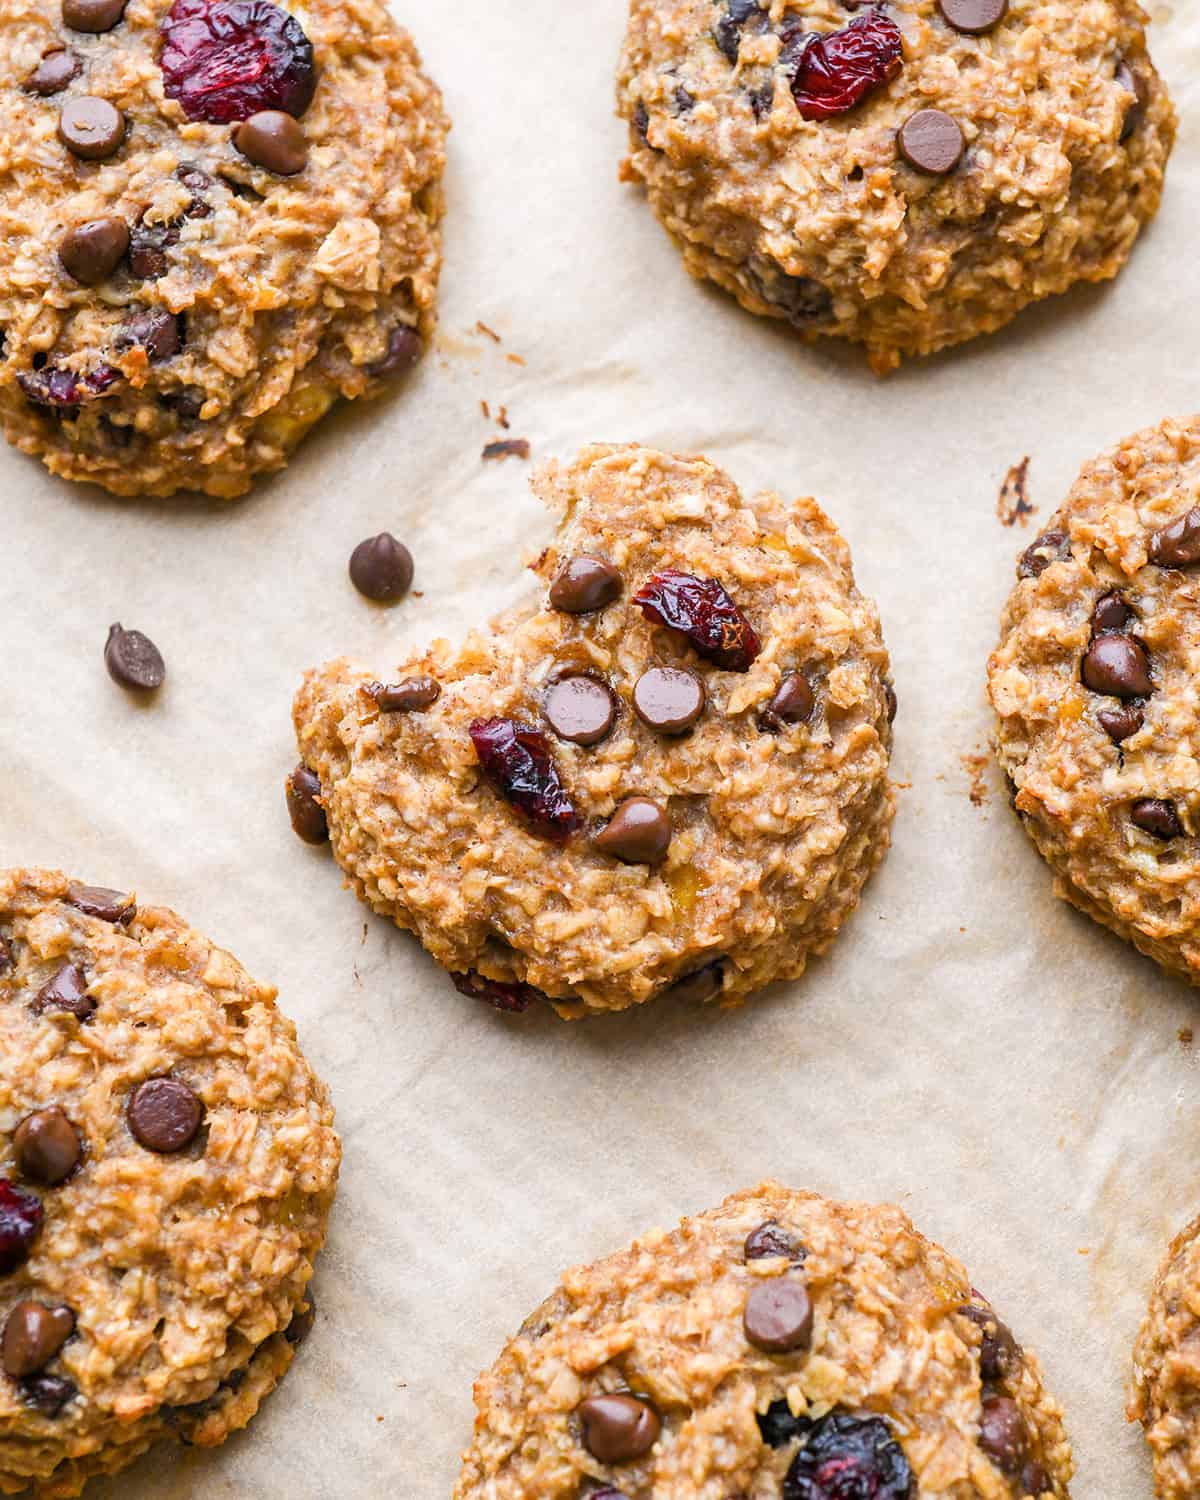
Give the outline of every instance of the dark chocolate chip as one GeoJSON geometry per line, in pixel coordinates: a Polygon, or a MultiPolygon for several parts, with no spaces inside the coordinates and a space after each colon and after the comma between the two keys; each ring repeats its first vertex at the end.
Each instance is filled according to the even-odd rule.
{"type": "Polygon", "coordinates": [[[553,683],[546,693],[542,705],[543,716],[560,739],[585,746],[592,746],[602,741],[611,733],[616,717],[616,707],[612,694],[605,684],[583,674],[564,677],[553,683]]]}
{"type": "Polygon", "coordinates": [[[366,373],[373,378],[386,378],[406,371],[416,364],[421,356],[423,347],[420,337],[414,329],[402,324],[394,327],[389,332],[387,345],[384,355],[378,360],[366,366],[366,373]]]}
{"type": "Polygon", "coordinates": [[[1098,722],[1114,743],[1121,743],[1140,730],[1144,723],[1144,713],[1142,709],[1130,703],[1124,703],[1114,709],[1102,709],[1097,712],[1098,722]]]}
{"type": "Polygon", "coordinates": [[[1167,840],[1183,836],[1184,831],[1174,803],[1168,799],[1149,798],[1137,800],[1132,804],[1130,816],[1135,826],[1161,840],[1167,840]]]}
{"type": "Polygon", "coordinates": [[[50,1106],[28,1115],[18,1125],[13,1138],[14,1154],[18,1169],[25,1178],[46,1186],[55,1186],[67,1179],[78,1165],[83,1151],[79,1135],[62,1109],[57,1106],[50,1106]]]}
{"type": "Polygon", "coordinates": [[[65,48],[59,48],[47,53],[22,85],[25,92],[41,97],[49,97],[62,91],[78,76],[82,68],[81,60],[71,51],[65,48]]]}
{"type": "Polygon", "coordinates": [[[85,160],[101,160],[112,156],[120,148],[125,136],[126,127],[123,115],[108,101],[92,96],[81,96],[72,99],[63,105],[58,123],[58,135],[62,144],[76,157],[85,160]]]}
{"type": "Polygon", "coordinates": [[[236,126],[233,133],[233,142],[236,149],[250,161],[277,175],[288,176],[299,174],[307,164],[308,148],[302,128],[290,114],[277,110],[266,110],[254,114],[236,126]]]}
{"type": "Polygon", "coordinates": [[[1094,608],[1091,622],[1093,633],[1098,634],[1123,630],[1134,616],[1133,612],[1119,593],[1111,592],[1099,598],[1094,608]]]}
{"type": "Polygon", "coordinates": [[[306,1289],[303,1303],[298,1306],[284,1332],[288,1343],[297,1346],[306,1340],[312,1329],[315,1320],[316,1306],[314,1297],[311,1289],[306,1289]]]}
{"type": "Polygon", "coordinates": [[[965,34],[976,35],[990,31],[1006,16],[1008,9],[1008,0],[938,0],[939,8],[945,20],[956,30],[965,34]]]}
{"type": "Polygon", "coordinates": [[[94,34],[107,33],[121,21],[127,0],[62,0],[62,17],[64,25],[73,30],[94,34]]]}
{"type": "Polygon", "coordinates": [[[815,698],[811,687],[805,676],[798,672],[789,672],[784,675],[779,686],[763,714],[764,727],[777,729],[809,721],[815,707],[815,698]]]}
{"type": "Polygon", "coordinates": [[[61,1010],[70,1012],[84,1023],[96,1009],[97,1001],[87,993],[88,977],[80,965],[68,962],[63,964],[38,992],[32,1003],[32,1009],[39,1015],[48,1010],[61,1010]]]}
{"type": "Polygon", "coordinates": [[[1066,560],[1070,555],[1069,537],[1066,532],[1059,530],[1050,530],[1037,537],[1019,558],[1017,573],[1020,579],[1036,578],[1054,562],[1066,560]]]}
{"type": "Polygon", "coordinates": [[[1117,64],[1115,74],[1116,80],[1131,97],[1126,109],[1118,141],[1123,143],[1131,137],[1139,123],[1149,98],[1149,90],[1141,74],[1132,69],[1123,57],[1117,64]]]}
{"type": "Polygon", "coordinates": [[[175,1154],[190,1144],[199,1130],[203,1116],[202,1103],[192,1089],[178,1079],[167,1077],[146,1079],[132,1092],[126,1112],[130,1130],[139,1143],[147,1149],[160,1154],[175,1154]]]}
{"type": "Polygon", "coordinates": [[[65,234],[59,244],[59,260],[64,270],[78,283],[88,286],[98,285],[110,276],[123,259],[130,246],[130,231],[126,221],[119,217],[106,217],[78,224],[65,234]]]}
{"type": "Polygon", "coordinates": [[[933,175],[947,175],[959,164],[965,148],[965,137],[958,122],[944,111],[934,108],[924,108],[911,115],[900,128],[897,139],[899,150],[906,161],[917,170],[933,175]]]}
{"type": "Polygon", "coordinates": [[[885,681],[884,686],[885,704],[889,723],[893,723],[896,717],[898,709],[898,700],[894,685],[889,681],[885,681]]]}
{"type": "Polygon", "coordinates": [[[633,704],[638,717],[650,728],[667,735],[683,734],[694,726],[704,711],[706,697],[703,683],[690,671],[672,668],[651,668],[638,679],[633,692],[633,704]]]}
{"type": "Polygon", "coordinates": [[[32,1300],[23,1300],[13,1307],[5,1323],[0,1348],[0,1361],[6,1374],[15,1379],[21,1379],[41,1371],[58,1352],[74,1330],[75,1317],[66,1306],[48,1306],[32,1300]]]}
{"type": "Polygon", "coordinates": [[[77,1393],[77,1387],[68,1379],[61,1376],[39,1373],[20,1382],[19,1389],[23,1400],[47,1417],[57,1417],[77,1393]]]}
{"type": "Polygon", "coordinates": [[[116,337],[117,349],[144,348],[151,362],[160,362],[177,355],[182,345],[183,317],[160,308],[136,314],[123,325],[116,337]]]}
{"type": "Polygon", "coordinates": [[[360,542],[351,554],[349,572],[352,582],[361,594],[376,602],[395,602],[406,594],[412,583],[414,572],[414,563],[410,550],[389,533],[385,532],[360,542]]]}
{"type": "Polygon", "coordinates": [[[748,1261],[776,1257],[784,1257],[799,1262],[806,1258],[806,1250],[775,1220],[768,1220],[761,1224],[748,1235],[744,1244],[744,1258],[748,1261]]]}
{"type": "Polygon", "coordinates": [[[571,614],[589,613],[602,609],[620,597],[623,586],[621,574],[612,564],[593,556],[579,555],[566,560],[550,586],[549,601],[554,610],[571,614]]]}
{"type": "Polygon", "coordinates": [[[1024,1495],[1033,1497],[1037,1500],[1046,1492],[1051,1490],[1051,1485],[1045,1470],[1041,1464],[1031,1461],[1024,1466],[1021,1475],[1021,1487],[1024,1495]]]}
{"type": "Polygon", "coordinates": [[[300,763],[288,776],[285,786],[287,808],[294,832],[305,842],[314,845],[325,843],[329,837],[326,813],[319,800],[321,793],[319,778],[308,768],[300,763]]]}
{"type": "Polygon", "coordinates": [[[1196,506],[1151,537],[1148,550],[1149,560],[1158,566],[1181,569],[1200,563],[1200,506],[1196,506]]]}
{"type": "Polygon", "coordinates": [[[415,676],[390,685],[379,683],[369,684],[365,691],[382,713],[407,713],[424,711],[431,707],[441,695],[441,686],[430,676],[415,676]]]}
{"type": "Polygon", "coordinates": [[[649,114],[644,101],[638,100],[633,113],[633,124],[639,137],[645,145],[654,149],[651,145],[649,138],[649,114]]]}
{"type": "Polygon", "coordinates": [[[671,821],[667,812],[657,803],[647,798],[634,796],[620,803],[606,826],[593,837],[592,844],[599,852],[630,864],[658,865],[666,858],[672,835],[671,821]]]}
{"type": "Polygon", "coordinates": [[[127,894],[108,888],[73,884],[69,887],[66,899],[68,903],[86,915],[118,925],[128,926],[136,914],[136,904],[127,894]]]}
{"type": "Polygon", "coordinates": [[[743,1325],[746,1338],[751,1345],[767,1353],[785,1353],[809,1347],[812,1339],[813,1325],[813,1309],[806,1287],[798,1278],[780,1278],[757,1284],[749,1294],[744,1311],[743,1325]]]}
{"type": "Polygon", "coordinates": [[[1020,1357],[1020,1350],[1011,1332],[988,1305],[972,1303],[963,1306],[960,1311],[980,1328],[982,1334],[979,1355],[981,1379],[985,1382],[997,1382],[1004,1378],[1020,1357]]]}
{"type": "Polygon", "coordinates": [[[672,984],[667,992],[671,997],[687,1003],[705,1003],[717,996],[723,988],[723,975],[722,960],[718,959],[712,963],[683,977],[672,984]]]}
{"type": "Polygon", "coordinates": [[[180,221],[148,223],[142,217],[132,230],[129,254],[129,268],[134,277],[143,280],[155,280],[163,276],[168,268],[167,249],[178,243],[180,236],[180,221]]]}
{"type": "Polygon", "coordinates": [[[829,318],[833,311],[833,298],[828,288],[818,281],[808,276],[788,274],[774,262],[757,256],[748,267],[747,273],[755,289],[765,302],[781,311],[792,326],[802,330],[829,318]]]}
{"type": "Polygon", "coordinates": [[[1024,1459],[1028,1441],[1028,1433],[1025,1421],[1015,1401],[1008,1397],[992,1396],[982,1403],[979,1446],[1004,1473],[1013,1474],[1019,1470],[1024,1459]]]}
{"type": "Polygon", "coordinates": [[[1137,698],[1149,696],[1153,690],[1148,657],[1139,642],[1127,636],[1115,634],[1101,634],[1094,639],[1083,657],[1081,674],[1084,684],[1094,692],[1125,698],[1137,698]]]}
{"type": "Polygon", "coordinates": [[[628,1394],[614,1393],[588,1397],[577,1409],[582,1426],[584,1447],[600,1462],[610,1464],[630,1461],[649,1451],[659,1436],[662,1427],[658,1415],[648,1403],[628,1394]]]}
{"type": "Polygon", "coordinates": [[[786,1399],[781,1398],[772,1402],[765,1413],[757,1413],[756,1420],[764,1443],[773,1448],[786,1446],[810,1430],[814,1423],[807,1417],[793,1415],[786,1399]]]}
{"type": "Polygon", "coordinates": [[[118,623],[114,623],[109,630],[104,652],[105,664],[112,679],[126,689],[141,692],[152,692],[162,685],[166,673],[165,664],[160,652],[151,640],[139,631],[127,631],[118,623]]]}

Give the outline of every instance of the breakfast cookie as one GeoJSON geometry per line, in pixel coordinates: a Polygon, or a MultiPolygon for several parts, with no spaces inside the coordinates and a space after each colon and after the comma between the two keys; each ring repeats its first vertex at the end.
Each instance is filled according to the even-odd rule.
{"type": "Polygon", "coordinates": [[[1142,1422],[1153,1457],[1156,1495],[1162,1500],[1193,1500],[1200,1491],[1200,1235],[1200,1220],[1194,1221],[1174,1239],[1155,1278],[1148,1309],[1136,1339],[1133,1354],[1133,1382],[1128,1413],[1129,1419],[1142,1422]]]}
{"type": "Polygon", "coordinates": [[[51,1500],[78,1495],[89,1477],[120,1471],[162,1437],[210,1447],[246,1425],[285,1372],[312,1315],[307,1287],[334,1193],[340,1155],[327,1093],[298,1050],[294,1026],[275,1009],[274,994],[170,911],[138,904],[132,894],[78,885],[56,872],[0,872],[0,1492],[51,1500]]]}
{"type": "Polygon", "coordinates": [[[1167,968],[1200,983],[1200,710],[1195,689],[1200,670],[1200,417],[1143,431],[1085,465],[1065,503],[1018,561],[1018,581],[1003,616],[1000,643],[989,663],[989,693],[999,718],[995,747],[1026,830],[1056,874],[1055,891],[1167,968]]]}
{"type": "Polygon", "coordinates": [[[619,79],[619,107],[631,130],[626,175],[645,184],[653,210],[679,246],[691,274],[717,282],[753,313],[784,320],[806,338],[837,336],[863,343],[876,372],[1000,327],[1031,301],[1118,273],[1142,227],[1157,210],[1175,127],[1173,108],[1146,51],[1142,12],[1135,0],[1064,6],[1052,0],[897,0],[879,8],[821,0],[633,0],[619,79]]]}
{"type": "Polygon", "coordinates": [[[1045,1391],[1037,1357],[1021,1347],[954,1258],[922,1236],[895,1206],[845,1205],[767,1182],[683,1223],[672,1233],[653,1231],[624,1252],[570,1271],[475,1386],[476,1423],[453,1500],[867,1500],[1008,1500],[1067,1496],[1073,1466],[1059,1406],[1045,1391]]]}
{"type": "Polygon", "coordinates": [[[0,134],[6,145],[0,168],[0,414],[8,440],[66,478],[94,481],[119,494],[167,495],[181,488],[231,498],[246,491],[257,474],[280,468],[301,438],[338,398],[377,395],[415,362],[434,329],[446,118],[411,41],[377,0],[310,0],[295,13],[263,0],[0,0],[0,134]]]}
{"type": "Polygon", "coordinates": [[[294,705],[301,764],[288,781],[288,799],[298,834],[315,842],[325,837],[360,897],[418,937],[464,992],[521,1010],[541,991],[564,1017],[624,1008],[666,992],[734,1004],[770,980],[796,977],[832,940],[887,846],[894,803],[887,772],[894,704],[876,610],[855,588],[847,545],[813,500],[786,503],[773,493],[745,500],[728,477],[707,461],[634,447],[591,446],[569,467],[549,466],[534,479],[535,492],[563,519],[556,539],[533,564],[542,586],[537,599],[456,648],[441,640],[383,677],[345,659],[308,674],[294,705]]]}

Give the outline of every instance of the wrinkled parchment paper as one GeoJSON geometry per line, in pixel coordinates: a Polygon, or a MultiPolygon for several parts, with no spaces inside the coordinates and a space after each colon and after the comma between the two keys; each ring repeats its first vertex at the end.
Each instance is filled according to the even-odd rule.
{"type": "Polygon", "coordinates": [[[398,0],[453,114],[440,348],[397,399],[330,419],[284,473],[237,506],[120,501],[49,478],[37,463],[2,452],[0,862],[53,865],[175,908],[279,988],[313,1063],[333,1088],[345,1149],[342,1187],[316,1281],[320,1317],[291,1374],[249,1430],[215,1453],[163,1450],[92,1494],[99,1500],[263,1497],[267,1500],[446,1500],[472,1420],[471,1381],[565,1269],[768,1175],[843,1198],[892,1199],[968,1264],[975,1282],[1043,1358],[1077,1448],[1077,1497],[1150,1497],[1149,1464],[1122,1413],[1130,1345],[1155,1265],[1172,1231],[1200,1209],[1196,1051],[1179,1038],[1199,1021],[1195,995],[1052,898],[1049,876],[1009,812],[986,750],[985,663],[1026,530],[999,524],[995,498],[1007,469],[1028,453],[1034,528],[1059,501],[1082,460],[1128,432],[1199,405],[1200,283],[1193,236],[1200,179],[1200,5],[1159,6],[1152,41],[1184,121],[1162,212],[1118,282],[1033,308],[1005,333],[877,381],[855,351],[808,349],[689,279],[638,194],[616,180],[625,134],[611,110],[624,0],[475,0],[425,8],[398,0]],[[285,817],[281,781],[294,759],[289,702],[305,667],[346,651],[388,668],[400,643],[459,633],[522,593],[522,563],[549,534],[520,461],[480,462],[485,441],[528,437],[537,460],[606,439],[708,453],[743,485],[818,496],[851,541],[860,584],[879,601],[898,689],[896,845],[831,955],[737,1013],[660,1007],[573,1026],[535,1012],[511,1021],[459,996],[412,942],[358,906],[327,855],[298,843],[285,817]],[[419,592],[389,611],[358,598],[344,571],[353,544],[387,527],[413,548],[419,592]],[[148,632],[167,656],[169,683],[149,707],[130,702],[104,674],[101,651],[111,621],[148,632]]]}

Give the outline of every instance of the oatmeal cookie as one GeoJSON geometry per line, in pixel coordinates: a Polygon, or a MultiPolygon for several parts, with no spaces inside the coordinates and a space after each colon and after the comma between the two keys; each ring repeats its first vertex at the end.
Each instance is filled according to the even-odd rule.
{"type": "Polygon", "coordinates": [[[633,0],[619,78],[619,110],[629,123],[631,152],[623,172],[646,185],[652,209],[681,248],[690,273],[717,282],[753,313],[785,320],[808,340],[832,335],[863,343],[877,372],[1002,326],[1027,304],[1079,282],[1114,277],[1158,204],[1176,123],[1172,107],[1148,54],[1137,0],[1103,0],[1065,7],[1052,0],[897,0],[879,9],[812,0],[633,0]]]}
{"type": "Polygon", "coordinates": [[[97,482],[115,493],[167,495],[181,488],[234,498],[260,474],[281,467],[301,438],[338,398],[376,395],[413,364],[433,333],[446,122],[439,92],[423,74],[413,44],[377,0],[311,0],[293,13],[264,0],[0,0],[0,335],[0,414],[8,440],[64,477],[97,482]]]}
{"type": "Polygon", "coordinates": [[[1143,431],[1086,464],[1065,503],[1018,561],[1018,582],[1003,615],[1000,643],[989,664],[989,692],[998,716],[996,750],[1026,830],[1056,874],[1055,891],[1168,969],[1200,983],[1200,710],[1195,689],[1200,670],[1200,417],[1143,431]]]}
{"type": "Polygon", "coordinates": [[[1175,1237],[1155,1278],[1148,1307],[1133,1350],[1133,1382],[1127,1416],[1142,1423],[1153,1458],[1156,1494],[1163,1500],[1193,1500],[1200,1491],[1200,1230],[1200,1218],[1175,1237]]]}
{"type": "Polygon", "coordinates": [[[327,1093],[298,1050],[294,1026],[275,1009],[274,994],[169,910],[139,905],[131,894],[79,885],[58,873],[19,870],[0,873],[0,1490],[54,1500],[79,1494],[88,1478],[121,1470],[162,1437],[213,1446],[247,1424],[287,1369],[312,1312],[307,1289],[333,1197],[340,1155],[327,1093]]]}
{"type": "Polygon", "coordinates": [[[894,701],[875,608],[855,588],[847,545],[813,500],[788,504],[772,493],[745,500],[727,476],[705,460],[632,447],[592,446],[568,467],[549,466],[534,479],[535,492],[563,518],[557,537],[533,565],[542,585],[538,598],[456,649],[444,641],[401,662],[386,678],[344,659],[307,675],[294,707],[301,762],[287,788],[297,831],[310,840],[329,835],[335,856],[363,900],[416,935],[465,992],[519,1010],[539,991],[565,1016],[624,1008],[670,990],[733,1003],[773,979],[798,977],[810,954],[827,948],[887,846],[894,803],[887,773],[894,701]]]}
{"type": "Polygon", "coordinates": [[[956,1260],[924,1238],[895,1206],[845,1205],[767,1182],[681,1224],[672,1234],[654,1231],[623,1252],[569,1272],[474,1387],[478,1417],[453,1500],[780,1500],[917,1500],[1014,1500],[1018,1496],[1066,1497],[1073,1466],[1059,1406],[1045,1391],[1037,1356],[1022,1349],[956,1260]]]}

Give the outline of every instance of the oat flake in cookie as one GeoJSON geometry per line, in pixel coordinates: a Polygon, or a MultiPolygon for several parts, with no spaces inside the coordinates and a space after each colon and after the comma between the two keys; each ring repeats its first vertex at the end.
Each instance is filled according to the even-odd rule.
{"type": "Polygon", "coordinates": [[[542,991],[565,1017],[625,1008],[672,990],[681,996],[734,1004],[772,979],[796,977],[832,940],[886,849],[892,815],[888,663],[874,606],[855,588],[847,545],[814,501],[744,496],[708,461],[639,448],[596,446],[534,478],[535,491],[561,518],[559,533],[534,564],[541,590],[528,605],[455,646],[443,641],[381,673],[342,659],[308,674],[294,705],[302,772],[315,777],[334,855],[364,901],[416,935],[463,990],[511,1011],[523,1009],[542,991]],[[406,679],[438,687],[413,701],[406,679]]]}
{"type": "Polygon", "coordinates": [[[690,273],[717,282],[753,313],[784,320],[805,338],[835,336],[863,343],[877,372],[1001,326],[1027,304],[1074,284],[1114,277],[1158,204],[1175,125],[1172,106],[1147,54],[1142,12],[1134,0],[1061,5],[1044,0],[898,0],[885,6],[846,5],[837,0],[633,0],[619,78],[619,107],[631,129],[626,175],[645,184],[653,210],[680,247],[690,273]]]}
{"type": "Polygon", "coordinates": [[[1010,1500],[1067,1496],[1073,1464],[1059,1406],[1044,1389],[1038,1358],[1022,1347],[954,1258],[919,1234],[895,1206],[843,1205],[767,1182],[683,1223],[670,1234],[654,1230],[623,1252],[567,1272],[556,1292],[532,1315],[475,1387],[476,1424],[453,1500],[872,1500],[1010,1500]]]}
{"type": "Polygon", "coordinates": [[[1154,1280],[1147,1311],[1133,1349],[1133,1378],[1128,1415],[1143,1424],[1153,1460],[1156,1493],[1160,1500],[1192,1500],[1200,1490],[1200,1413],[1195,1398],[1200,1379],[1200,1318],[1200,1220],[1196,1220],[1180,1233],[1171,1244],[1154,1280]]]}
{"type": "Polygon", "coordinates": [[[268,0],[136,0],[125,6],[88,0],[0,0],[0,338],[0,413],[8,440],[64,477],[96,482],[117,493],[167,495],[181,488],[234,498],[260,474],[281,467],[301,438],[338,398],[379,395],[405,376],[429,341],[434,326],[446,121],[438,91],[424,75],[412,43],[377,0],[313,0],[293,12],[268,0]]]}
{"type": "Polygon", "coordinates": [[[141,905],[130,894],[84,886],[55,872],[0,872],[0,1492],[56,1500],[78,1495],[89,1477],[118,1472],[163,1437],[211,1447],[246,1425],[289,1367],[312,1306],[308,1286],[333,1197],[340,1156],[329,1097],[297,1048],[295,1029],[276,1009],[273,992],[168,910],[141,905]]]}
{"type": "Polygon", "coordinates": [[[1200,669],[1200,417],[1145,430],[1086,464],[1065,502],[1018,560],[1017,582],[1002,619],[1001,640],[989,663],[989,691],[999,719],[995,746],[1024,826],[1056,874],[1055,891],[1170,970],[1200,984],[1200,719],[1195,686],[1200,669]]]}

